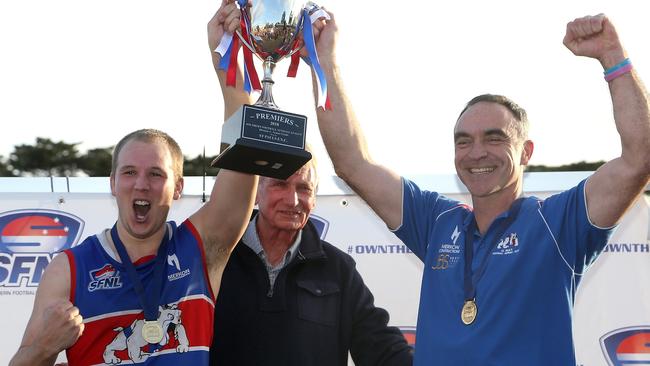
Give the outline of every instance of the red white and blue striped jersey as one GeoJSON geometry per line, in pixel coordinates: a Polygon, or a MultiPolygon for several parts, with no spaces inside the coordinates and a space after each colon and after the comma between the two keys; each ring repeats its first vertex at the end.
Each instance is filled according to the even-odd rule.
{"type": "MultiPolygon", "coordinates": [[[[208,277],[203,244],[197,231],[190,221],[186,221],[177,227],[174,222],[167,222],[169,239],[165,261],[164,279],[161,296],[158,300],[159,310],[158,322],[164,331],[163,340],[156,344],[149,344],[142,338],[143,308],[125,269],[109,246],[110,230],[88,237],[80,245],[65,251],[70,264],[71,278],[70,301],[79,308],[84,320],[85,328],[81,337],[67,352],[69,365],[139,364],[148,365],[207,365],[212,337],[214,298],[208,277]]],[[[144,287],[150,286],[154,271],[154,255],[137,261],[134,265],[144,287]]]]}

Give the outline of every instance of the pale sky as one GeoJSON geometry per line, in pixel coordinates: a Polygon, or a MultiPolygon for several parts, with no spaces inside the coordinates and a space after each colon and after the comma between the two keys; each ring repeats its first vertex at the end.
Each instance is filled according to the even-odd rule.
{"type": "MultiPolygon", "coordinates": [[[[507,95],[527,109],[531,122],[531,135],[536,147],[531,164],[559,165],[580,161],[608,160],[619,155],[620,145],[613,121],[608,90],[598,61],[573,56],[562,44],[566,23],[576,17],[603,12],[613,20],[636,69],[650,81],[650,61],[648,1],[576,0],[554,2],[511,0],[435,2],[342,1],[329,0],[320,2],[335,13],[340,30],[338,58],[348,92],[367,137],[374,158],[402,174],[453,173],[453,123],[465,103],[474,96],[488,92],[507,95]]],[[[7,156],[17,144],[34,144],[36,136],[71,142],[82,142],[80,149],[112,146],[126,133],[139,128],[151,127],[164,130],[177,139],[187,156],[196,156],[206,147],[209,156],[218,152],[223,111],[217,80],[212,68],[206,37],[206,24],[220,4],[219,0],[3,0],[0,4],[0,120],[4,128],[0,136],[0,155],[7,156]]],[[[285,111],[308,115],[308,138],[320,156],[322,174],[332,174],[320,140],[311,97],[311,76],[305,63],[301,64],[296,80],[285,78],[288,60],[279,63],[274,76],[274,101],[285,111]]]]}

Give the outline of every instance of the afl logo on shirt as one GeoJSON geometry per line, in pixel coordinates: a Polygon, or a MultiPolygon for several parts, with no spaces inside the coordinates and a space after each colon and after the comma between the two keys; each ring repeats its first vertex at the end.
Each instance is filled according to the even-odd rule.
{"type": "Polygon", "coordinates": [[[88,285],[88,291],[92,292],[96,290],[114,289],[122,287],[122,283],[120,278],[119,273],[112,264],[106,264],[100,268],[90,271],[89,274],[91,278],[91,281],[88,285]]]}
{"type": "Polygon", "coordinates": [[[609,366],[638,365],[650,365],[650,326],[638,326],[614,330],[600,338],[601,348],[607,361],[609,366]]]}

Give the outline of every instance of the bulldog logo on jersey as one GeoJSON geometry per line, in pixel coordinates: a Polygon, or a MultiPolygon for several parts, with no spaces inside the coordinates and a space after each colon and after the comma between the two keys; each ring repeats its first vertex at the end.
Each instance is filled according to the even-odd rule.
{"type": "MultiPolygon", "coordinates": [[[[113,365],[125,363],[140,363],[144,362],[151,356],[157,352],[161,352],[161,349],[174,341],[176,345],[170,352],[184,353],[189,351],[189,342],[186,331],[182,323],[181,316],[181,311],[175,303],[159,307],[159,314],[157,321],[163,331],[163,336],[161,341],[156,344],[150,344],[142,337],[142,328],[144,324],[144,319],[137,319],[129,326],[125,328],[119,326],[113,330],[119,332],[106,347],[103,353],[104,362],[109,365],[113,365]],[[128,359],[122,359],[115,352],[127,350],[128,359]]],[[[168,347],[164,351],[169,352],[168,347]]]]}
{"type": "Polygon", "coordinates": [[[610,366],[637,365],[650,365],[650,326],[639,326],[637,327],[631,327],[615,330],[603,336],[600,340],[601,348],[607,361],[610,366]]]}
{"type": "Polygon", "coordinates": [[[121,279],[119,273],[112,264],[106,264],[100,268],[90,271],[88,275],[92,278],[88,286],[88,291],[92,292],[96,290],[101,290],[121,288],[122,284],[121,279]]]}

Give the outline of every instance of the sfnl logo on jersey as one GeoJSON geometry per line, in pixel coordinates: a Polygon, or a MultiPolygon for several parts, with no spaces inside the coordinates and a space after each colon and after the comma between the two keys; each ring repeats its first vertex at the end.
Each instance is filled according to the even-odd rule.
{"type": "Polygon", "coordinates": [[[637,327],[631,327],[615,330],[601,337],[600,342],[604,355],[610,366],[636,365],[634,366],[650,365],[650,326],[639,326],[637,327]]]}
{"type": "Polygon", "coordinates": [[[83,230],[84,222],[79,218],[63,211],[34,209],[35,210],[19,210],[0,213],[0,287],[17,287],[22,286],[35,287],[39,284],[43,271],[57,252],[71,247],[77,243],[83,230]]]}

